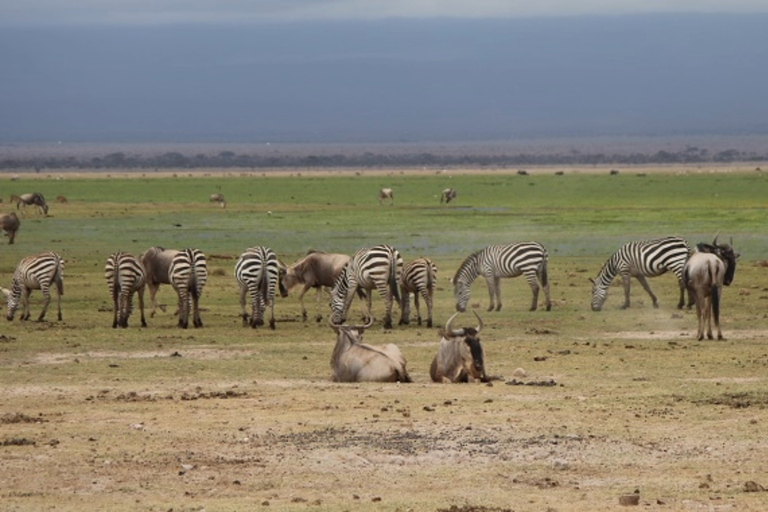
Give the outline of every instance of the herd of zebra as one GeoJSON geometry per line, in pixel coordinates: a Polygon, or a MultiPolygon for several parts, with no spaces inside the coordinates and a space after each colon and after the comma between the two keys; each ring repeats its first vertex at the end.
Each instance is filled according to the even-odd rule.
{"type": "MultiPolygon", "coordinates": [[[[410,324],[410,294],[414,295],[418,324],[423,323],[418,299],[422,297],[427,307],[427,327],[433,327],[432,310],[437,268],[429,258],[418,258],[404,265],[399,250],[385,244],[361,249],[351,256],[313,251],[292,265],[282,264],[272,249],[265,247],[249,247],[235,262],[234,275],[239,287],[242,324],[257,327],[263,325],[266,308],[270,309],[269,327],[275,328],[274,306],[277,290],[285,298],[289,289],[300,284],[304,287],[300,295],[303,317],[307,319],[302,297],[309,288],[318,289],[318,302],[323,287],[331,287],[329,324],[334,328],[344,324],[355,294],[366,300],[368,318],[372,319],[371,303],[374,289],[384,298],[386,310],[382,325],[392,329],[392,305],[397,301],[401,311],[400,325],[410,324]],[[251,303],[250,314],[246,305],[248,295],[251,303]]],[[[630,306],[630,277],[636,277],[657,307],[659,302],[645,279],[671,271],[676,275],[680,288],[679,309],[685,305],[684,294],[689,293],[688,308],[696,304],[699,322],[698,339],[713,338],[711,323],[713,319],[720,339],[719,307],[722,288],[733,281],[738,256],[731,244],[699,243],[693,251],[684,239],[675,236],[626,243],[606,261],[593,282],[591,308],[600,311],[606,301],[609,284],[621,275],[625,294],[624,309],[630,306]]],[[[173,250],[152,246],[139,257],[123,252],[113,253],[106,262],[105,276],[113,303],[113,327],[127,327],[134,295],[138,295],[142,327],[147,325],[144,313],[144,288],[149,288],[153,317],[158,307],[156,294],[161,284],[171,284],[178,296],[178,327],[187,329],[190,315],[194,327],[203,327],[198,304],[208,277],[206,257],[199,249],[173,250]]],[[[540,289],[544,290],[546,310],[551,309],[547,251],[541,243],[532,241],[488,246],[469,255],[459,266],[452,280],[456,310],[464,312],[469,302],[472,283],[481,275],[486,280],[490,298],[488,311],[501,310],[500,279],[524,275],[532,291],[531,311],[537,309],[540,289]]],[[[38,320],[44,320],[51,298],[51,289],[54,284],[58,297],[58,317],[60,321],[64,261],[54,251],[25,257],[16,268],[10,289],[1,289],[7,298],[8,320],[13,320],[17,307],[22,306],[21,319],[29,319],[29,294],[38,288],[44,296],[44,305],[38,320]]]]}

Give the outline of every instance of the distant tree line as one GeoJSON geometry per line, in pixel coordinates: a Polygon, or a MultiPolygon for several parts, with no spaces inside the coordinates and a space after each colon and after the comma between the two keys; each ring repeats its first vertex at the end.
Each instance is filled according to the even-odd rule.
{"type": "Polygon", "coordinates": [[[189,156],[178,152],[168,152],[155,156],[132,156],[118,151],[98,157],[80,158],[71,156],[37,158],[33,157],[0,159],[0,170],[36,170],[51,169],[66,170],[89,169],[131,169],[136,170],[181,168],[186,169],[220,168],[241,169],[292,168],[344,168],[450,167],[473,166],[500,168],[541,165],[606,165],[685,164],[755,162],[768,160],[768,155],[731,149],[711,153],[707,150],[689,146],[679,151],[636,152],[627,154],[613,154],[572,151],[565,153],[471,154],[437,154],[429,152],[393,154],[367,152],[348,154],[317,155],[313,154],[236,154],[230,151],[222,151],[214,155],[198,154],[189,156]]]}

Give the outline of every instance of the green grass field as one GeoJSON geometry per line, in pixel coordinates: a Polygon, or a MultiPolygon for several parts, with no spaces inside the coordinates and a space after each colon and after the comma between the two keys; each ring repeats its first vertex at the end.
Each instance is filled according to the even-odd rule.
{"type": "MultiPolygon", "coordinates": [[[[522,510],[615,510],[618,496],[640,487],[646,509],[676,510],[719,502],[739,510],[760,510],[760,493],[742,492],[743,482],[763,478],[768,447],[756,432],[767,423],[765,306],[768,299],[765,258],[768,177],[760,173],[579,173],[418,175],[322,176],[297,172],[290,176],[234,175],[117,178],[100,175],[0,182],[1,196],[41,191],[50,203],[49,217],[24,211],[15,245],[0,246],[0,285],[7,287],[20,258],[44,250],[58,251],[66,261],[62,322],[55,322],[55,300],[45,322],[0,322],[0,407],[0,496],[11,509],[242,510],[269,505],[271,510],[439,510],[454,505],[467,512],[481,506],[522,510]],[[377,324],[366,333],[368,343],[398,343],[407,358],[414,386],[331,385],[329,359],[335,338],[326,324],[302,323],[296,293],[276,303],[277,330],[242,328],[233,264],[245,247],[268,244],[288,264],[312,249],[350,253],[364,246],[387,243],[399,248],[405,260],[428,255],[439,265],[435,318],[440,326],[455,309],[449,279],[464,256],[488,244],[537,239],[548,248],[553,310],[529,312],[530,292],[523,279],[502,280],[503,310],[488,314],[485,282],[475,282],[471,303],[484,317],[488,372],[502,380],[491,386],[434,385],[427,373],[439,339],[438,331],[413,325],[386,331],[377,324]],[[671,275],[649,280],[662,305],[656,310],[635,281],[630,310],[621,310],[622,288],[613,286],[603,312],[590,312],[590,282],[610,254],[626,241],[676,234],[693,242],[710,241],[717,232],[742,254],[733,286],[725,290],[723,328],[727,342],[695,342],[696,313],[676,310],[677,284],[671,275]],[[141,329],[136,311],[127,330],[111,330],[112,312],[102,268],[109,253],[120,250],[139,254],[152,245],[199,248],[209,256],[210,278],[202,299],[204,329],[179,330],[170,306],[141,329]],[[556,387],[506,386],[520,367],[530,383],[555,380],[556,387]],[[450,185],[459,191],[455,203],[440,205],[440,191],[450,185]],[[377,203],[380,187],[394,188],[395,205],[377,203]],[[226,195],[226,210],[207,200],[215,191],[226,195]],[[745,407],[727,407],[742,395],[745,407]],[[66,205],[53,202],[57,195],[67,196],[66,205]]],[[[164,286],[157,296],[167,305],[176,303],[172,288],[164,286]]],[[[33,319],[40,311],[40,292],[31,299],[33,319]]],[[[305,297],[310,316],[316,308],[312,291],[305,297]]],[[[374,313],[381,318],[383,301],[374,297],[374,313]]],[[[459,321],[475,324],[470,314],[459,321]]]]}

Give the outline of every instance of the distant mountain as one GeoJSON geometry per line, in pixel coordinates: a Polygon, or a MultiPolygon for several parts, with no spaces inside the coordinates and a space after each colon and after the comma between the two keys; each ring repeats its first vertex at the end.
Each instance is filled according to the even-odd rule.
{"type": "Polygon", "coordinates": [[[0,141],[253,142],[331,142],[493,140],[521,137],[579,137],[603,135],[768,134],[768,103],[764,97],[768,74],[768,15],[650,15],[646,16],[550,18],[519,20],[404,20],[267,24],[248,26],[160,26],[144,27],[4,29],[0,34],[0,141]]]}

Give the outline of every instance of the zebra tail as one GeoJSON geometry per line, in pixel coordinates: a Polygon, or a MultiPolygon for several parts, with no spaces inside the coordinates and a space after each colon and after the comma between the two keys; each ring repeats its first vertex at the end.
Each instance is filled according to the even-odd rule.
{"type": "Polygon", "coordinates": [[[540,277],[541,282],[543,286],[548,286],[548,261],[546,257],[542,260],[541,266],[540,277]]]}
{"type": "Polygon", "coordinates": [[[401,298],[399,292],[399,286],[397,272],[397,258],[392,258],[390,262],[390,268],[389,285],[390,291],[398,304],[401,304],[401,298]]]}

